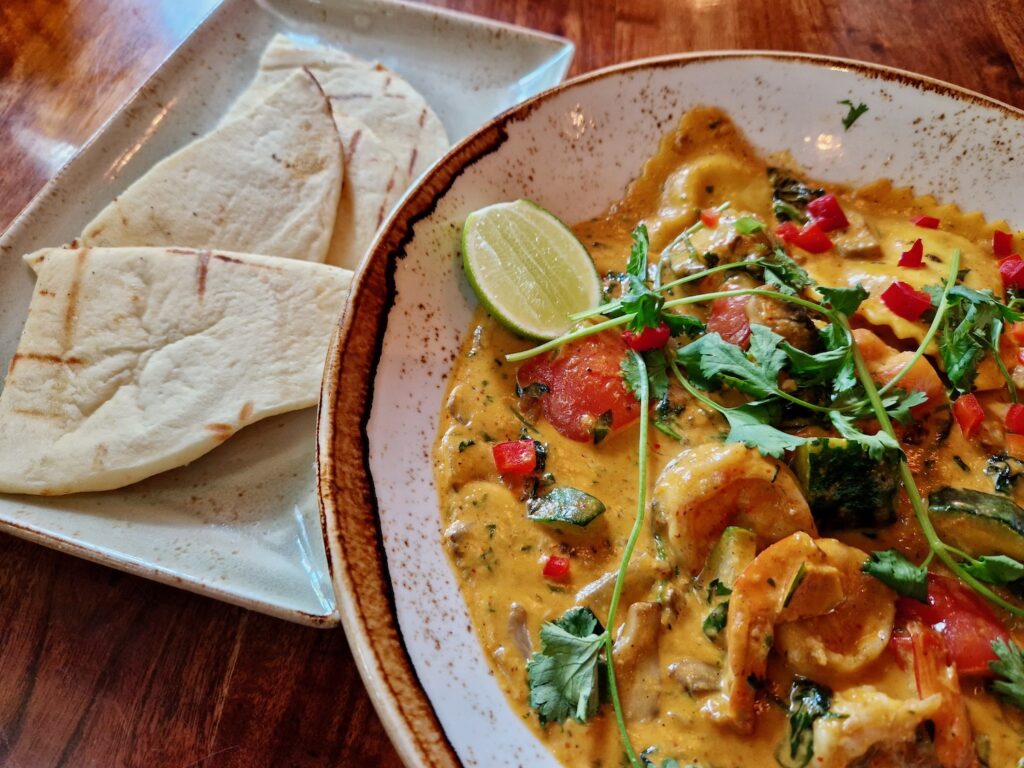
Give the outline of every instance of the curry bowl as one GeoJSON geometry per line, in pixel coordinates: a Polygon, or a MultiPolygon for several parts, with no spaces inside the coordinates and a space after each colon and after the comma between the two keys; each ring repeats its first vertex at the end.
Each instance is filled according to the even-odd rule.
{"type": "Polygon", "coordinates": [[[854,185],[885,177],[993,220],[1024,221],[1020,160],[1024,155],[1024,113],[985,97],[920,76],[848,60],[766,52],[725,52],[666,57],[625,64],[588,74],[546,92],[501,115],[458,145],[424,176],[386,223],[356,280],[329,354],[319,413],[318,460],[321,507],[344,625],[370,694],[403,760],[410,766],[555,766],[557,761],[508,703],[489,667],[442,544],[442,529],[432,456],[450,370],[462,347],[476,304],[459,259],[459,231],[468,214],[492,203],[528,198],[570,223],[593,218],[617,201],[685,111],[701,105],[722,108],[761,154],[789,151],[795,164],[813,177],[854,185]],[[868,107],[854,124],[844,127],[848,102],[868,107]]]}

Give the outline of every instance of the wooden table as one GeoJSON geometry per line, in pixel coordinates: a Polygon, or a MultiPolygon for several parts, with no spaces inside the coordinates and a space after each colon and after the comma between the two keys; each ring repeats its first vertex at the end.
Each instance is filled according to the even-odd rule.
{"type": "MultiPolygon", "coordinates": [[[[342,632],[301,628],[94,565],[0,535],[0,764],[8,768],[162,766],[396,766],[400,764],[369,702],[342,632]]],[[[624,60],[669,52],[717,48],[767,48],[822,52],[879,62],[922,72],[1024,107],[1024,17],[1008,0],[978,2],[870,0],[559,0],[443,0],[439,4],[565,35],[579,46],[573,74],[624,60]]],[[[0,229],[5,226],[210,9],[216,0],[6,0],[0,6],[0,229]]]]}

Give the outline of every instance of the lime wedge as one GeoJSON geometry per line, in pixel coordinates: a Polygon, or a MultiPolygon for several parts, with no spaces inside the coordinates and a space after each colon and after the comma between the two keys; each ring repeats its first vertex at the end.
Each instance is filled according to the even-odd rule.
{"type": "Polygon", "coordinates": [[[480,302],[498,321],[517,334],[537,340],[553,339],[571,329],[568,315],[598,306],[601,295],[600,279],[594,264],[585,248],[566,225],[548,211],[526,200],[488,206],[469,215],[462,231],[462,254],[465,273],[480,302]]]}

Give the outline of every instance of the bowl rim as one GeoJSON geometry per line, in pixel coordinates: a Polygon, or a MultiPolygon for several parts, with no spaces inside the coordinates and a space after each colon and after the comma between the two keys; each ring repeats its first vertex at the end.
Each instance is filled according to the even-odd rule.
{"type": "Polygon", "coordinates": [[[453,147],[420,178],[388,216],[356,274],[328,351],[317,418],[317,466],[321,521],[342,624],[371,701],[405,766],[447,768],[461,765],[419,680],[398,627],[396,606],[378,516],[377,498],[369,465],[368,421],[374,396],[374,379],[395,294],[394,275],[405,245],[412,240],[415,223],[429,216],[465,169],[497,150],[508,137],[506,126],[529,116],[538,106],[565,91],[612,76],[646,69],[679,67],[715,60],[764,58],[841,69],[997,109],[1008,117],[1024,120],[1023,110],[973,90],[900,68],[837,56],[770,50],[713,50],[648,57],[607,66],[575,77],[538,94],[497,115],[453,147]]]}

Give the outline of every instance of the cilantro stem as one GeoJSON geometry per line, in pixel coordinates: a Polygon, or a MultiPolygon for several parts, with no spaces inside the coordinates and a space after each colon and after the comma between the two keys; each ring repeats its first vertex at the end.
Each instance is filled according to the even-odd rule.
{"type": "Polygon", "coordinates": [[[949,277],[945,284],[931,324],[917,349],[911,358],[895,376],[878,390],[879,395],[883,395],[897,384],[910,370],[925,353],[935,336],[948,310],[948,296],[957,279],[961,253],[958,248],[952,252],[949,277]]]}
{"type": "Polygon", "coordinates": [[[637,511],[633,527],[628,538],[612,593],[606,625],[606,636],[605,643],[608,666],[609,691],[622,743],[632,767],[641,768],[641,764],[631,743],[618,694],[613,660],[615,619],[628,570],[628,566],[642,529],[646,509],[648,424],[649,420],[650,390],[646,366],[641,355],[631,350],[629,354],[638,370],[638,391],[640,401],[637,511]]]}
{"type": "MultiPolygon", "coordinates": [[[[659,261],[660,268],[668,258],[673,250],[678,246],[680,242],[686,242],[691,235],[695,234],[705,228],[703,221],[698,219],[695,223],[681,233],[675,238],[662,250],[659,261]]],[[[713,209],[719,214],[725,211],[731,206],[731,202],[727,201],[713,209]]]]}
{"type": "Polygon", "coordinates": [[[799,297],[765,289],[750,288],[752,289],[738,289],[726,291],[721,291],[666,301],[663,307],[667,308],[711,301],[721,298],[728,298],[736,296],[750,295],[771,298],[801,306],[815,312],[829,316],[831,311],[819,304],[799,297]]]}
{"type": "MultiPolygon", "coordinates": [[[[1005,600],[965,570],[953,556],[949,548],[939,537],[934,527],[927,509],[905,457],[901,454],[899,469],[901,480],[922,531],[931,550],[956,576],[985,598],[1016,616],[1024,616],[1024,610],[1005,600]]],[[[852,344],[851,348],[857,373],[882,429],[895,440],[895,432],[867,366],[856,344],[852,344]]],[[[840,323],[847,333],[852,333],[847,318],[840,313],[834,313],[833,322],[840,323]]],[[[959,260],[959,253],[954,253],[954,265],[959,260]]]]}
{"type": "Polygon", "coordinates": [[[632,314],[628,314],[591,325],[588,325],[570,332],[530,349],[506,355],[506,360],[510,362],[516,362],[534,357],[562,346],[570,342],[593,335],[614,327],[625,324],[635,316],[632,314]]]}

